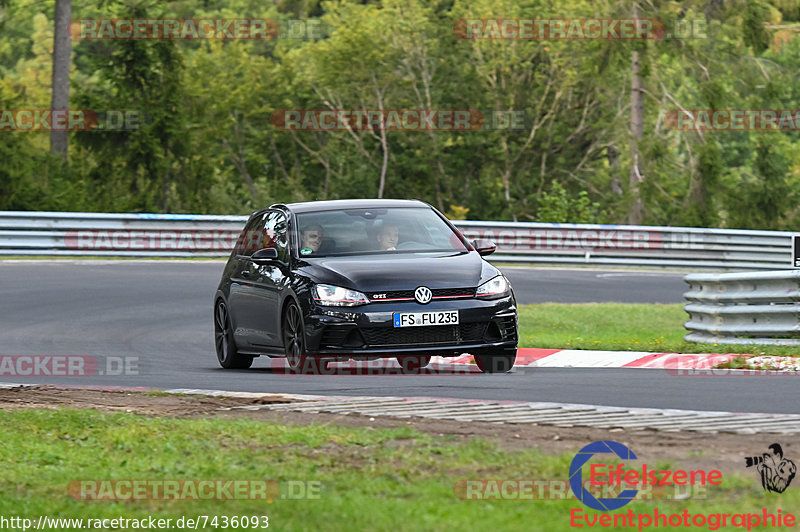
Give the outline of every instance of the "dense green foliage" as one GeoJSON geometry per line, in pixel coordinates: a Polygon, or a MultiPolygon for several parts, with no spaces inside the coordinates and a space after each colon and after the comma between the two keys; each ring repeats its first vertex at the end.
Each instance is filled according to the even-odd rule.
{"type": "MultiPolygon", "coordinates": [[[[678,131],[667,126],[669,112],[679,109],[794,109],[800,95],[800,0],[650,1],[637,4],[623,1],[463,0],[296,1],[218,0],[91,0],[73,4],[73,18],[253,18],[322,20],[330,30],[317,39],[226,40],[73,40],[71,108],[146,110],[149,118],[140,130],[71,133],[68,163],[50,156],[48,133],[0,132],[0,209],[244,213],[272,202],[378,196],[383,184],[383,197],[418,197],[457,217],[544,221],[611,222],[783,229],[796,227],[800,213],[800,142],[796,131],[678,131]],[[470,131],[281,131],[269,121],[274,111],[282,109],[465,109],[525,112],[525,128],[470,131]],[[654,40],[468,40],[457,37],[453,24],[461,18],[631,18],[663,19],[669,30],[680,20],[696,28],[693,36],[654,40]],[[632,55],[637,49],[644,97],[642,139],[631,133],[632,55]],[[628,178],[636,155],[643,179],[637,188],[644,206],[641,221],[631,214],[636,193],[628,178]]],[[[47,108],[50,96],[53,0],[13,0],[0,7],[0,109],[47,108]]]]}

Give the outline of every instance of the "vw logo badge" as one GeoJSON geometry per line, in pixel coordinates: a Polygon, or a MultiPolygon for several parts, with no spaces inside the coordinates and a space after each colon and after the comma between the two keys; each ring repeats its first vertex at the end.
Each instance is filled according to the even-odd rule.
{"type": "Polygon", "coordinates": [[[415,290],[414,295],[416,301],[421,304],[426,304],[430,302],[432,298],[432,292],[429,288],[424,286],[420,286],[415,290]]]}

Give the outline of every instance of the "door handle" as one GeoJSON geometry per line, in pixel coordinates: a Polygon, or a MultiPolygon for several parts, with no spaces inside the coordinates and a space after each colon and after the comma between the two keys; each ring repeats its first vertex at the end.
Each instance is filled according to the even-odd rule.
{"type": "Polygon", "coordinates": [[[250,271],[248,270],[244,270],[246,271],[242,271],[241,274],[244,277],[249,277],[250,275],[250,271]]]}

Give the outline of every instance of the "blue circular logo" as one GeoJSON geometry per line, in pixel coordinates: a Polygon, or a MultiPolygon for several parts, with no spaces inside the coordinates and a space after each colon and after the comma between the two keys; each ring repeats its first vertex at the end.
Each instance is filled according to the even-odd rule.
{"type": "Polygon", "coordinates": [[[636,455],[624,445],[614,441],[598,441],[590,444],[581,449],[572,460],[569,473],[571,489],[577,498],[587,506],[595,510],[606,511],[616,510],[628,504],[637,494],[639,490],[624,490],[615,498],[595,498],[588,490],[583,487],[582,466],[596,454],[614,454],[622,460],[633,460],[637,459],[636,455]]]}

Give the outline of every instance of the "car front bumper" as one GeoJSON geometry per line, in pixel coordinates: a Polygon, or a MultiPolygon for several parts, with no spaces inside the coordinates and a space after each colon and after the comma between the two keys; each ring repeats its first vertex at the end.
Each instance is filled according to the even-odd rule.
{"type": "Polygon", "coordinates": [[[455,356],[462,353],[481,354],[516,348],[518,340],[517,308],[512,295],[501,299],[483,300],[474,298],[445,301],[435,301],[423,306],[415,302],[373,303],[357,307],[330,307],[314,305],[304,317],[308,354],[341,357],[388,357],[409,354],[455,356]],[[459,314],[459,324],[409,327],[394,327],[394,313],[410,312],[449,311],[457,310],[459,314]]]}

